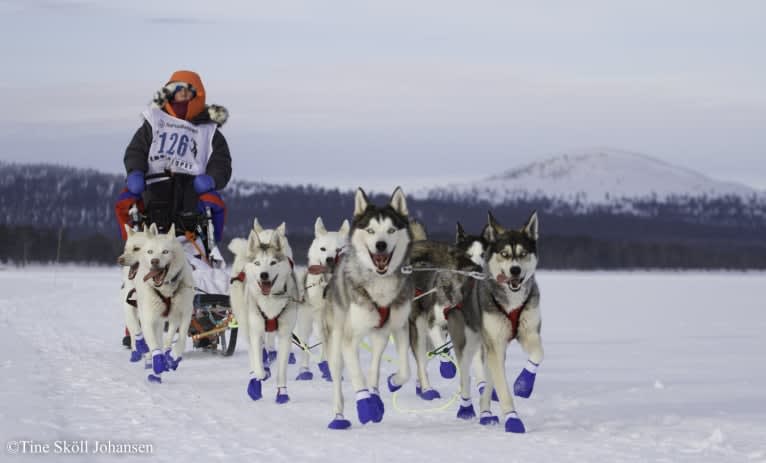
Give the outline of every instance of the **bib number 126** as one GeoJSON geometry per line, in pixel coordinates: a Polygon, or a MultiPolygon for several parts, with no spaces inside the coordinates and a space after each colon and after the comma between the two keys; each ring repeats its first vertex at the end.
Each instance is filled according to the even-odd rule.
{"type": "Polygon", "coordinates": [[[176,155],[183,157],[186,153],[189,143],[189,137],[186,135],[180,135],[175,132],[169,134],[166,132],[162,132],[159,134],[160,142],[160,146],[157,154],[165,153],[169,155],[176,155]],[[166,150],[165,151],[166,145],[169,145],[166,150]]]}

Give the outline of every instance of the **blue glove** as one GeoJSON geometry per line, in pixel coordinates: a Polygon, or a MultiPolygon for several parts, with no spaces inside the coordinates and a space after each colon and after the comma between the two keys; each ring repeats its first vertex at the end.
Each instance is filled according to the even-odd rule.
{"type": "Polygon", "coordinates": [[[193,183],[195,190],[199,194],[206,193],[215,189],[215,181],[211,176],[204,174],[195,177],[193,183]]]}
{"type": "Polygon", "coordinates": [[[139,196],[145,189],[145,185],[144,172],[137,170],[132,170],[128,175],[126,179],[126,185],[129,192],[139,196]]]}

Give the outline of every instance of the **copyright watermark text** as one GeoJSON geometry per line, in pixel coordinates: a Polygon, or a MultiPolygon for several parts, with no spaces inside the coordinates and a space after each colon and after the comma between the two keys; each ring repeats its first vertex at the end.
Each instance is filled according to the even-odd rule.
{"type": "Polygon", "coordinates": [[[19,440],[11,440],[6,443],[6,453],[10,455],[23,455],[27,454],[38,455],[52,454],[57,455],[135,455],[150,454],[154,453],[153,443],[104,440],[68,440],[38,441],[30,439],[21,439],[19,440]]]}

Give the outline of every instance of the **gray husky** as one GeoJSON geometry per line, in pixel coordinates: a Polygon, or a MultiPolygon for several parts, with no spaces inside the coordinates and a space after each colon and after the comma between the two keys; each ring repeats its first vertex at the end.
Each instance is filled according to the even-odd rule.
{"type": "MultiPolygon", "coordinates": [[[[539,291],[534,275],[537,265],[538,218],[535,211],[521,230],[507,230],[497,223],[491,212],[484,234],[489,246],[486,255],[488,278],[473,285],[465,296],[462,313],[466,316],[467,333],[479,329],[488,375],[488,383],[480,399],[481,414],[480,423],[484,425],[500,423],[498,417],[493,415],[490,410],[492,385],[497,389],[506,432],[523,433],[526,429],[517,414],[507,382],[505,368],[507,344],[516,338],[529,356],[527,364],[514,383],[514,394],[521,397],[529,397],[532,391],[536,374],[536,370],[543,358],[543,352],[540,335],[541,320],[539,305],[539,291]]],[[[475,345],[470,339],[462,345],[453,336],[457,357],[471,355],[475,345]]],[[[468,395],[463,395],[458,417],[472,417],[474,412],[468,395]]],[[[464,383],[461,387],[461,393],[466,394],[464,383]]]]}
{"type": "Polygon", "coordinates": [[[408,322],[414,290],[410,274],[402,272],[403,267],[409,266],[411,239],[405,195],[397,186],[386,207],[371,205],[362,189],[357,189],[348,251],[337,267],[327,288],[328,303],[324,310],[323,320],[324,338],[328,344],[328,360],[333,384],[335,417],[329,425],[329,429],[346,429],[352,424],[343,416],[344,406],[341,384],[343,364],[347,366],[356,397],[358,418],[362,424],[381,421],[385,411],[378,392],[381,359],[389,337],[393,334],[399,358],[399,371],[388,378],[389,389],[395,391],[409,379],[408,350],[408,322]],[[365,381],[359,358],[359,344],[368,335],[372,346],[372,361],[365,381]]]}

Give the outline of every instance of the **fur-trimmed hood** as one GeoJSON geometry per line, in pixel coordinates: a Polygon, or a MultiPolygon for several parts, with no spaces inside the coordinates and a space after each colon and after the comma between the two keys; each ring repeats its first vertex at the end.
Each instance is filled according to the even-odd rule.
{"type": "Polygon", "coordinates": [[[228,120],[228,112],[223,106],[217,105],[207,105],[204,86],[199,75],[196,72],[180,70],[173,73],[165,86],[156,92],[153,99],[152,105],[175,117],[177,117],[171,104],[171,99],[173,94],[168,85],[174,83],[183,83],[192,89],[194,93],[194,97],[189,101],[185,119],[195,124],[207,122],[214,122],[220,127],[228,120]]]}

